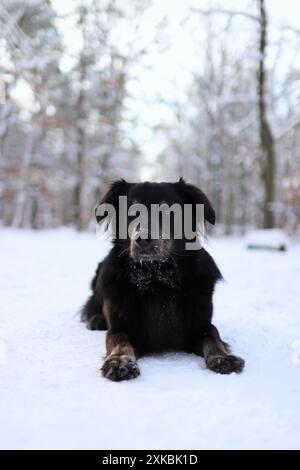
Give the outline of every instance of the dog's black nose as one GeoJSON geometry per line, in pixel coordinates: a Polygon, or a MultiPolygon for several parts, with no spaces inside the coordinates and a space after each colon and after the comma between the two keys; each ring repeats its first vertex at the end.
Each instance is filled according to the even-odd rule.
{"type": "Polygon", "coordinates": [[[144,238],[138,237],[136,240],[137,245],[141,248],[145,248],[144,249],[150,246],[152,241],[150,238],[144,238]]]}

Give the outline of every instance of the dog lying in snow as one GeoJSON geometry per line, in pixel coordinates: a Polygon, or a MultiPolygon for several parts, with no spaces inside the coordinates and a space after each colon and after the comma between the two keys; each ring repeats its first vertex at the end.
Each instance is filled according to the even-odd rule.
{"type": "MultiPolygon", "coordinates": [[[[214,372],[225,374],[243,371],[244,360],[230,353],[229,346],[221,339],[217,329],[212,323],[213,308],[212,297],[216,283],[223,277],[211,256],[199,245],[198,249],[187,250],[185,235],[178,239],[173,236],[172,224],[170,239],[164,239],[160,229],[158,239],[152,239],[149,235],[140,238],[138,229],[124,238],[120,238],[117,227],[113,237],[113,246],[109,254],[99,265],[91,285],[92,293],[82,311],[82,318],[90,329],[107,330],[106,339],[107,354],[101,369],[104,377],[116,381],[131,379],[137,377],[140,373],[137,361],[138,357],[145,354],[170,350],[191,352],[204,357],[207,367],[214,372]]],[[[115,208],[117,222],[122,216],[118,204],[120,196],[126,196],[128,207],[133,204],[142,204],[148,208],[152,205],[165,203],[169,206],[189,204],[193,208],[198,204],[204,206],[204,219],[211,224],[215,224],[215,213],[206,195],[196,187],[181,179],[175,183],[129,183],[123,180],[114,182],[101,203],[110,204],[115,208]]],[[[197,226],[197,213],[193,210],[192,215],[193,228],[197,226]]],[[[100,224],[104,217],[100,216],[96,218],[100,224]]]]}

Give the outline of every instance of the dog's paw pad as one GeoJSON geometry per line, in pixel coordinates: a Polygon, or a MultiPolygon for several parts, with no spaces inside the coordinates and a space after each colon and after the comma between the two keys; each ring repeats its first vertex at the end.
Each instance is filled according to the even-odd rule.
{"type": "Polygon", "coordinates": [[[129,380],[137,377],[140,373],[137,363],[132,360],[131,358],[124,355],[111,355],[105,360],[103,365],[101,369],[103,376],[113,381],[129,380]]]}
{"type": "Polygon", "coordinates": [[[222,374],[229,374],[234,372],[238,373],[242,372],[245,363],[243,359],[237,356],[231,355],[224,356],[215,356],[211,358],[207,361],[207,365],[209,369],[215,372],[222,374]]]}

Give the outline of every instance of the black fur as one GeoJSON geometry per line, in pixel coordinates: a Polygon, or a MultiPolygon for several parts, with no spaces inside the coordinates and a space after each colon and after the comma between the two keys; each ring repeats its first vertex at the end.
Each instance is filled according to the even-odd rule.
{"type": "MultiPolygon", "coordinates": [[[[90,329],[109,329],[109,332],[125,335],[127,341],[138,355],[169,350],[195,352],[205,356],[203,342],[209,337],[213,338],[211,321],[213,313],[212,297],[216,283],[222,278],[221,274],[214,260],[204,248],[194,251],[184,251],[182,240],[174,241],[166,258],[141,263],[133,260],[128,249],[129,240],[115,240],[114,245],[109,254],[99,265],[91,285],[92,293],[82,312],[82,318],[90,329]]],[[[200,190],[182,180],[177,183],[154,183],[130,184],[123,181],[115,183],[104,200],[115,204],[117,194],[127,194],[129,201],[138,199],[147,204],[163,200],[170,204],[174,202],[187,203],[205,203],[205,218],[214,224],[215,214],[206,196],[200,190]]],[[[221,363],[215,364],[219,356],[216,352],[208,357],[212,365],[211,369],[224,374],[241,369],[244,364],[234,365],[234,360],[224,360],[220,351],[221,363]]],[[[110,379],[121,380],[117,372],[115,367],[110,379]]],[[[227,346],[220,340],[220,348],[229,353],[227,346]]],[[[106,361],[103,371],[104,375],[108,366],[106,361]]],[[[120,339],[114,345],[123,343],[120,339]]],[[[112,352],[108,350],[108,356],[112,352]]]]}
{"type": "Polygon", "coordinates": [[[191,256],[180,257],[174,262],[168,264],[155,262],[141,265],[133,262],[120,254],[118,247],[114,247],[104,261],[99,264],[95,277],[92,283],[93,293],[83,310],[83,319],[94,329],[95,319],[98,319],[99,329],[106,329],[108,323],[113,329],[126,331],[130,339],[140,353],[159,351],[170,349],[192,350],[192,344],[203,332],[212,319],[212,296],[215,284],[221,278],[221,274],[212,258],[203,248],[191,256]],[[104,297],[108,299],[112,304],[106,324],[102,309],[104,297]]]}

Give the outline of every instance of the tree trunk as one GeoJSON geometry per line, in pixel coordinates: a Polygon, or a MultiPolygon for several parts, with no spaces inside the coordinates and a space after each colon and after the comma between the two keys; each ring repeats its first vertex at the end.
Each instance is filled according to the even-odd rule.
{"type": "Polygon", "coordinates": [[[260,134],[260,141],[262,157],[262,174],[264,189],[263,214],[263,220],[264,228],[274,228],[274,215],[272,205],[274,201],[275,185],[275,159],[274,140],[269,122],[268,122],[266,106],[266,77],[265,64],[267,41],[267,21],[265,5],[265,0],[259,0],[260,20],[259,60],[258,87],[258,95],[260,134]]]}
{"type": "Polygon", "coordinates": [[[33,126],[31,130],[29,128],[28,132],[23,155],[22,158],[22,162],[20,166],[20,174],[16,191],[16,201],[14,214],[11,226],[19,228],[24,225],[26,222],[24,218],[25,211],[28,198],[28,190],[29,186],[28,181],[28,169],[32,163],[34,152],[35,145],[38,131],[33,122],[33,126]]]}
{"type": "Polygon", "coordinates": [[[86,48],[86,39],[85,35],[86,21],[86,17],[87,11],[85,7],[81,7],[80,10],[79,26],[82,32],[83,40],[84,45],[81,52],[79,62],[79,87],[80,87],[78,96],[77,105],[76,136],[76,182],[74,190],[74,219],[77,230],[82,230],[84,227],[84,219],[83,196],[85,164],[85,130],[84,128],[86,119],[85,100],[85,93],[84,88],[86,79],[87,67],[85,54],[86,48]]]}

